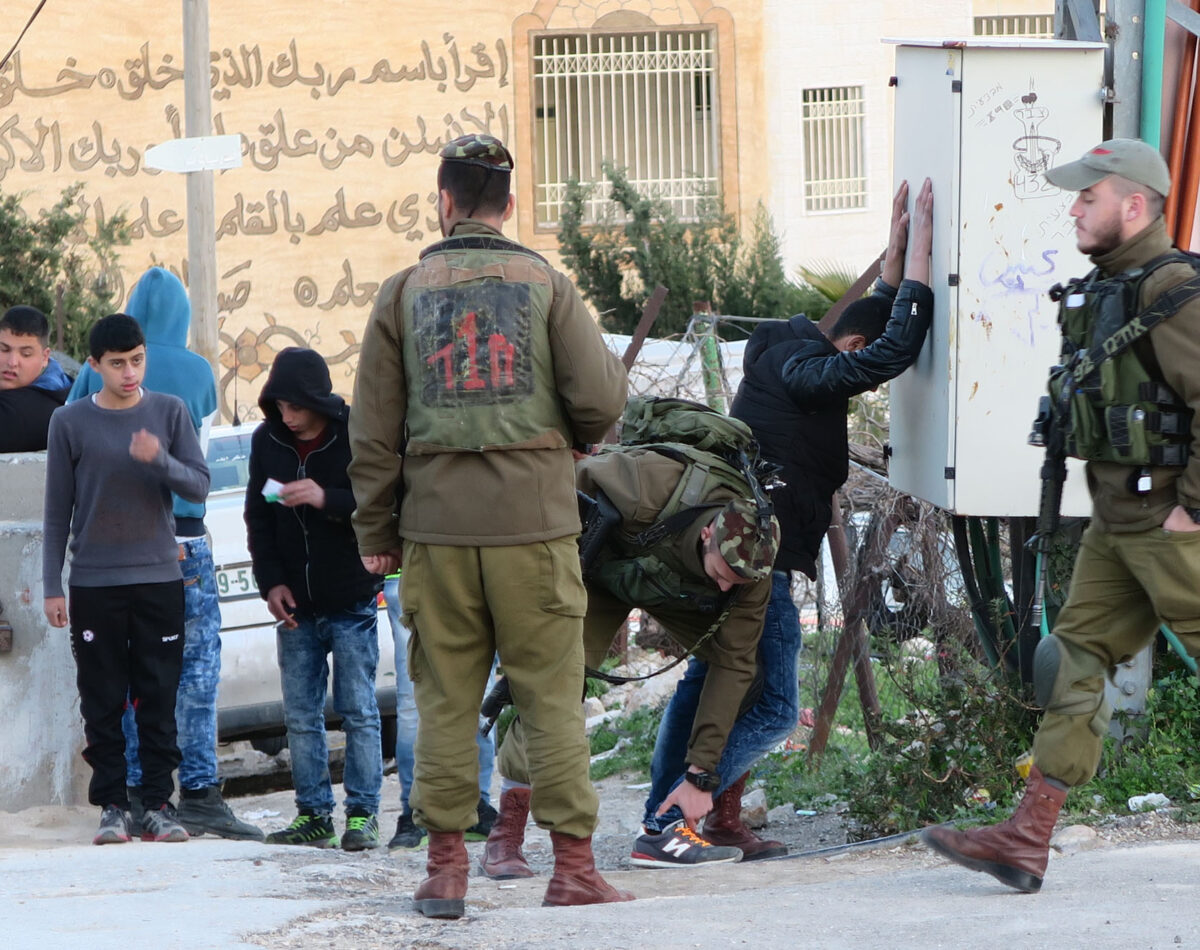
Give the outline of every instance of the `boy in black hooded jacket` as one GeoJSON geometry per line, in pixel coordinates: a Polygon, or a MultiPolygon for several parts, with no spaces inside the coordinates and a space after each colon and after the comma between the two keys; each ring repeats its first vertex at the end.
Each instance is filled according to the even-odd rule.
{"type": "Polygon", "coordinates": [[[349,408],[333,391],[325,360],[313,350],[291,346],[278,354],[258,402],[266,420],[253,433],[244,517],[255,579],[272,615],[277,619],[277,646],[298,816],[289,827],[268,836],[268,843],[334,847],[338,844],[331,817],[334,807],[324,721],[329,655],[333,662],[333,704],[346,735],[345,791],[346,829],[340,841],[346,851],[377,847],[382,762],[375,682],[378,654],[376,598],[383,579],[363,569],[350,519],[355,503],[347,473],[350,455],[347,427],[349,408]]]}

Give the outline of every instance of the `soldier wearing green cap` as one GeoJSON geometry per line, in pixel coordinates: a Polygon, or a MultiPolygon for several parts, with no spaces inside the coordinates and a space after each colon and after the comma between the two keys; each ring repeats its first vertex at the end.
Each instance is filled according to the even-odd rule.
{"type": "Polygon", "coordinates": [[[1034,694],[1045,712],[1035,739],[1025,794],[1014,815],[998,825],[962,832],[943,825],[926,829],[922,838],[937,852],[973,870],[985,871],[1014,889],[1036,893],[1043,883],[1052,831],[1069,787],[1088,783],[1098,767],[1111,712],[1104,695],[1104,675],[1154,642],[1160,623],[1168,624],[1193,658],[1200,655],[1200,290],[1200,267],[1173,247],[1161,212],[1170,186],[1169,170],[1156,148],[1134,139],[1114,139],[1096,145],[1076,161],[1046,171],[1050,184],[1080,194],[1069,212],[1075,219],[1078,246],[1096,265],[1091,273],[1056,290],[1063,343],[1061,365],[1051,373],[1049,398],[1069,455],[1085,460],[1094,514],[1079,546],[1067,602],[1034,654],[1034,694]]]}
{"type": "MultiPolygon", "coordinates": [[[[692,722],[685,762],[661,800],[646,803],[645,830],[635,844],[631,860],[636,866],[692,866],[741,860],[742,852],[736,847],[714,847],[695,832],[696,822],[710,810],[721,779],[716,771],[730,731],[755,682],[758,644],[771,588],[772,568],[779,542],[779,524],[768,508],[761,512],[748,485],[710,476],[694,505],[676,509],[681,483],[690,482],[696,466],[645,446],[611,446],[577,463],[577,486],[584,495],[606,497],[621,517],[586,579],[588,602],[583,635],[587,665],[598,670],[631,609],[641,607],[657,620],[680,645],[708,664],[707,680],[692,722]]],[[[528,730],[520,720],[510,728],[499,754],[502,788],[501,807],[481,863],[492,878],[523,877],[532,874],[521,854],[530,759],[526,755],[528,730]]],[[[522,720],[526,710],[516,701],[522,720]]]]}
{"type": "Polygon", "coordinates": [[[364,565],[378,574],[392,573],[403,563],[403,621],[411,632],[408,667],[419,712],[414,785],[410,797],[415,823],[429,830],[428,877],[416,889],[415,904],[427,917],[462,917],[469,866],[462,833],[477,822],[477,714],[496,652],[530,726],[534,819],[551,834],[556,866],[545,895],[546,904],[581,904],[633,899],[608,885],[595,870],[591,848],[598,801],[588,778],[589,752],[579,699],[583,688],[582,620],[586,605],[576,540],[581,527],[575,498],[572,445],[599,441],[623,410],[627,377],[569,279],[536,254],[500,233],[515,207],[509,184],[515,163],[502,142],[489,135],[467,135],[444,146],[438,173],[438,210],[443,239],[422,251],[418,262],[383,282],[364,335],[354,394],[350,473],[357,503],[354,524],[364,565]]]}

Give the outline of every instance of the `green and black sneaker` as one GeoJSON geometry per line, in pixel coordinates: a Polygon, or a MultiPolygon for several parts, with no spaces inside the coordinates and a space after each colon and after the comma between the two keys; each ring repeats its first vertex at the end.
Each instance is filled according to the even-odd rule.
{"type": "Polygon", "coordinates": [[[337,848],[338,839],[330,816],[301,811],[287,828],[269,834],[266,839],[267,844],[288,845],[297,845],[321,848],[337,848]]]}
{"type": "Polygon", "coordinates": [[[380,843],[378,823],[376,814],[357,809],[352,809],[347,814],[346,827],[341,840],[341,846],[343,850],[351,852],[361,851],[378,847],[380,843]]]}

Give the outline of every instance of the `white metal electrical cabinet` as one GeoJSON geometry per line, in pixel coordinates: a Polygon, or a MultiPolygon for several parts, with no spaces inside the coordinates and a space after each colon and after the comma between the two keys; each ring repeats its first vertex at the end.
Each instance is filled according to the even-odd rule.
{"type": "MultiPolygon", "coordinates": [[[[1068,212],[1076,196],[1048,184],[1044,170],[1076,159],[1102,139],[1103,43],[989,39],[979,41],[896,41],[894,176],[910,183],[910,206],[925,176],[933,181],[935,226],[931,277],[936,309],[930,335],[916,365],[891,383],[890,480],[893,486],[958,514],[981,516],[1034,516],[1038,509],[1042,450],[1026,445],[1050,366],[1058,360],[1060,335],[1048,289],[1056,283],[1085,274],[1092,265],[1075,247],[1074,223],[1068,212]]],[[[1063,515],[1088,515],[1091,511],[1081,464],[1072,463],[1064,496],[1063,515]]]]}

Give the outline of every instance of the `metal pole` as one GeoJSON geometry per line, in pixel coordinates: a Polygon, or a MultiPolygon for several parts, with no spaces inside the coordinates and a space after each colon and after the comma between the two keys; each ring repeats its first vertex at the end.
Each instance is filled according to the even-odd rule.
{"type": "Polygon", "coordinates": [[[1112,41],[1112,86],[1115,97],[1112,107],[1111,122],[1112,137],[1137,138],[1141,134],[1142,94],[1142,52],[1145,29],[1145,0],[1109,0],[1106,11],[1106,21],[1114,34],[1112,41]]]}
{"type": "MultiPolygon", "coordinates": [[[[218,352],[214,190],[212,171],[187,172],[187,283],[192,310],[191,333],[191,348],[207,359],[213,368],[214,375],[219,379],[218,352]]],[[[185,111],[185,135],[190,138],[210,135],[212,126],[210,71],[209,11],[208,0],[182,0],[184,47],[185,111]]]]}

